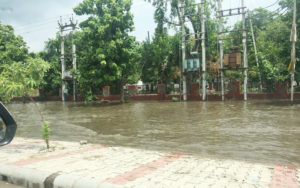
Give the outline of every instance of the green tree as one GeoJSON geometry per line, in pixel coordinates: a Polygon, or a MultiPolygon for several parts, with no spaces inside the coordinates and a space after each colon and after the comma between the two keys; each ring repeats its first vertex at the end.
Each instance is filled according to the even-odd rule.
{"type": "Polygon", "coordinates": [[[28,50],[26,44],[20,36],[15,35],[12,27],[10,26],[0,24],[0,83],[0,98],[5,101],[10,101],[13,97],[22,96],[26,96],[30,94],[34,89],[38,88],[43,80],[44,74],[49,68],[49,64],[41,59],[32,54],[28,54],[28,50]]]}
{"type": "Polygon", "coordinates": [[[170,36],[169,37],[168,32],[167,25],[165,21],[167,16],[167,7],[168,3],[165,1],[151,1],[156,8],[154,15],[155,22],[157,25],[155,31],[154,37],[152,41],[149,39],[143,43],[142,48],[142,62],[143,66],[142,75],[142,81],[153,84],[164,83],[166,84],[175,80],[179,78],[178,74],[179,68],[179,45],[180,41],[179,39],[180,35],[170,36]]]}
{"type": "Polygon", "coordinates": [[[181,61],[179,59],[179,53],[180,35],[169,36],[165,34],[161,36],[156,35],[152,42],[148,41],[143,42],[142,47],[142,55],[141,64],[143,64],[142,75],[141,77],[143,81],[152,84],[163,83],[167,84],[171,82],[179,82],[179,76],[180,74],[179,65],[181,61]]]}
{"type": "Polygon", "coordinates": [[[50,66],[49,70],[45,73],[44,81],[41,85],[42,93],[44,95],[58,95],[58,91],[61,86],[61,73],[60,52],[60,38],[58,34],[55,39],[49,39],[45,44],[45,48],[41,53],[40,51],[39,56],[44,60],[48,62],[49,62],[50,66]]]}
{"type": "MultiPolygon", "coordinates": [[[[290,62],[290,58],[291,44],[290,40],[291,26],[291,17],[286,19],[291,9],[285,8],[278,8],[281,10],[286,9],[286,12],[281,13],[278,11],[273,12],[263,8],[259,8],[250,12],[253,25],[254,33],[256,39],[257,51],[258,49],[259,68],[257,67],[251,33],[248,16],[246,21],[248,41],[247,43],[248,47],[249,79],[252,82],[259,82],[259,74],[261,74],[264,87],[269,91],[273,90],[276,82],[284,82],[289,80],[289,75],[287,68],[290,62]]],[[[242,36],[241,32],[237,33],[230,33],[227,37],[236,39],[227,42],[226,46],[233,46],[231,45],[239,46],[242,50],[242,38],[234,38],[237,36],[242,36]]],[[[234,31],[242,28],[242,23],[238,22],[233,27],[234,31]]],[[[227,74],[228,77],[235,77],[232,71],[227,74]]],[[[242,74],[238,75],[237,79],[242,79],[242,74]]]]}
{"type": "MultiPolygon", "coordinates": [[[[248,54],[250,70],[250,81],[257,81],[259,72],[260,70],[262,76],[263,83],[267,89],[269,91],[273,90],[276,82],[280,82],[289,81],[289,74],[287,68],[290,62],[291,42],[290,43],[291,24],[292,18],[289,15],[292,10],[286,7],[281,9],[286,9],[286,11],[282,13],[278,12],[272,12],[262,8],[256,9],[251,12],[252,20],[257,43],[257,47],[259,54],[258,56],[259,58],[260,69],[256,65],[253,46],[252,42],[248,43],[249,48],[248,54]],[[288,20],[287,17],[290,17],[288,20]]],[[[297,66],[296,73],[296,77],[300,69],[297,66]]],[[[251,32],[247,34],[251,37],[251,32]]],[[[299,77],[295,79],[299,81],[299,77]]],[[[250,27],[248,30],[250,32],[250,27]]]]}
{"type": "Polygon", "coordinates": [[[44,74],[49,68],[49,64],[38,57],[34,59],[29,57],[23,62],[15,62],[9,65],[7,64],[1,66],[2,71],[0,75],[0,96],[3,101],[8,101],[15,97],[28,96],[34,89],[38,88],[43,80],[44,74]]]}
{"type": "MultiPolygon", "coordinates": [[[[178,21],[182,13],[180,12],[181,0],[175,0],[167,1],[165,0],[146,0],[151,3],[155,8],[154,18],[157,25],[152,43],[144,45],[152,56],[142,56],[149,58],[142,61],[147,62],[144,67],[142,76],[143,80],[151,81],[155,83],[161,82],[166,83],[174,81],[178,82],[180,73],[180,67],[181,61],[180,57],[181,49],[181,32],[173,36],[169,36],[168,33],[167,26],[172,27],[175,31],[179,31],[181,23],[178,21]]],[[[190,56],[190,51],[196,51],[200,54],[199,58],[201,58],[201,40],[193,40],[196,38],[200,38],[201,27],[200,10],[202,5],[196,5],[196,0],[185,0],[185,12],[186,22],[191,23],[191,30],[186,26],[186,33],[188,34],[186,37],[186,58],[195,58],[190,56]]],[[[218,58],[217,24],[217,20],[212,15],[215,9],[216,11],[215,1],[208,1],[205,5],[205,13],[207,40],[207,46],[206,50],[207,56],[207,63],[211,61],[216,61],[218,58]]],[[[194,81],[199,78],[199,75],[194,75],[190,78],[194,81]]]]}
{"type": "MultiPolygon", "coordinates": [[[[281,7],[281,9],[286,10],[286,13],[281,16],[282,21],[286,23],[289,29],[290,27],[290,30],[292,26],[293,12],[293,0],[280,0],[279,4],[281,7]]],[[[296,0],[297,6],[297,18],[296,22],[297,26],[297,31],[298,41],[296,45],[296,54],[300,54],[299,40],[300,32],[300,1],[296,0]]],[[[295,79],[298,82],[300,82],[300,71],[299,60],[300,58],[297,58],[296,61],[295,79]]],[[[290,44],[289,48],[291,46],[290,44]]]]}
{"type": "MultiPolygon", "coordinates": [[[[6,64],[11,64],[15,62],[20,62],[24,60],[28,54],[28,48],[26,47],[26,43],[23,40],[21,36],[16,36],[14,33],[13,27],[9,25],[2,25],[0,21],[0,66],[6,64]]],[[[0,67],[0,71],[1,73],[1,69],[0,67]]]]}
{"type": "Polygon", "coordinates": [[[79,64],[78,66],[79,74],[78,78],[81,86],[84,91],[93,91],[98,90],[103,86],[118,81],[121,92],[121,101],[124,101],[124,97],[123,86],[134,78],[138,65],[137,64],[138,53],[137,52],[135,38],[128,34],[134,29],[133,24],[133,16],[130,11],[132,0],[85,0],[73,9],[77,15],[87,15],[90,17],[85,21],[83,21],[80,25],[82,32],[78,34],[76,41],[78,45],[78,52],[79,64]]]}

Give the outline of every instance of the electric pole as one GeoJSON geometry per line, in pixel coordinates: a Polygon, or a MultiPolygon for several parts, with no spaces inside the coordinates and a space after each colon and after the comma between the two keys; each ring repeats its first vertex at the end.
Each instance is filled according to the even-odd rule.
{"type": "MultiPolygon", "coordinates": [[[[77,69],[76,54],[76,45],[75,45],[73,40],[74,34],[76,27],[77,23],[74,23],[73,16],[71,20],[72,32],[72,62],[74,71],[78,70],[77,69]]],[[[75,74],[73,74],[73,101],[75,102],[77,97],[76,90],[76,83],[75,74]]]]}
{"type": "Polygon", "coordinates": [[[248,76],[248,65],[247,50],[247,46],[246,41],[247,41],[246,24],[245,15],[246,13],[244,5],[244,0],[242,0],[242,8],[243,30],[243,40],[242,38],[243,46],[243,54],[244,76],[244,100],[247,101],[247,92],[248,76]]]}
{"type": "Polygon", "coordinates": [[[60,56],[62,71],[61,77],[62,81],[62,91],[61,89],[62,95],[62,100],[64,103],[65,99],[65,95],[66,85],[64,78],[65,69],[64,52],[64,36],[63,31],[64,33],[64,28],[62,18],[61,16],[59,24],[60,28],[61,44],[61,58],[60,56]]]}
{"type": "MultiPolygon", "coordinates": [[[[61,57],[60,57],[62,69],[61,80],[62,78],[62,100],[63,102],[67,100],[66,99],[65,94],[67,93],[67,89],[66,87],[67,81],[70,77],[70,70],[66,70],[65,53],[64,51],[65,49],[64,43],[65,39],[64,35],[64,31],[66,31],[66,28],[71,28],[72,30],[71,34],[72,38],[72,65],[74,70],[78,69],[77,68],[76,59],[76,47],[73,41],[73,38],[77,23],[74,22],[73,17],[70,20],[70,24],[65,23],[64,25],[63,21],[61,16],[59,23],[58,21],[58,24],[60,29],[61,43],[61,57]]],[[[71,78],[73,81],[73,100],[76,101],[76,81],[74,73],[71,77],[71,78]]]]}
{"type": "Polygon", "coordinates": [[[206,57],[205,40],[205,0],[202,0],[201,3],[201,28],[202,38],[201,36],[202,44],[201,42],[202,50],[202,100],[205,101],[206,99],[206,57]]]}
{"type": "Polygon", "coordinates": [[[185,5],[184,0],[182,0],[181,3],[182,4],[181,11],[182,11],[181,16],[181,21],[182,37],[182,71],[183,77],[182,75],[183,79],[183,100],[186,101],[187,101],[187,88],[186,77],[184,67],[186,53],[185,55],[186,48],[185,50],[185,10],[184,12],[185,8],[185,5]]]}
{"type": "Polygon", "coordinates": [[[258,57],[258,53],[257,50],[255,37],[254,32],[253,26],[252,22],[251,15],[250,11],[248,9],[249,14],[247,15],[249,15],[249,19],[250,25],[252,36],[253,43],[255,54],[256,63],[259,71],[259,81],[260,87],[260,91],[261,93],[263,89],[262,86],[262,80],[260,68],[258,57]]]}
{"type": "MultiPolygon", "coordinates": [[[[222,101],[226,100],[225,99],[224,77],[224,70],[225,72],[224,63],[224,54],[223,41],[225,40],[229,40],[233,39],[231,37],[223,38],[223,34],[232,32],[237,33],[235,32],[240,32],[240,30],[224,31],[223,30],[223,25],[222,21],[223,17],[235,16],[243,14],[242,15],[242,29],[243,33],[242,34],[243,54],[243,68],[238,68],[236,69],[241,69],[243,70],[244,80],[244,99],[246,102],[247,98],[247,93],[248,73],[248,68],[247,47],[247,43],[246,22],[246,18],[245,20],[246,12],[246,8],[244,5],[244,0],[242,0],[242,7],[235,8],[231,8],[226,10],[222,10],[222,0],[218,0],[218,5],[219,31],[219,35],[220,55],[221,85],[222,92],[222,101]]],[[[230,67],[225,69],[227,70],[231,68],[230,67]]]]}
{"type": "Polygon", "coordinates": [[[296,43],[297,39],[296,22],[296,10],[297,6],[296,4],[296,0],[294,0],[294,7],[293,18],[293,22],[291,38],[292,45],[291,58],[292,67],[291,80],[291,100],[293,103],[294,99],[294,85],[295,77],[296,59],[296,43]]]}
{"type": "Polygon", "coordinates": [[[222,4],[221,0],[218,1],[219,18],[219,38],[220,54],[220,60],[221,76],[221,89],[222,101],[226,100],[225,99],[224,80],[224,61],[223,63],[224,58],[223,43],[223,37],[222,35],[223,31],[222,14],[222,4]]]}

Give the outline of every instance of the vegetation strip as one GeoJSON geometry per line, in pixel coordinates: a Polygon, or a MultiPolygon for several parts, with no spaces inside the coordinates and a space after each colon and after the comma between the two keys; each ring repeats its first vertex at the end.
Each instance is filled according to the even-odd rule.
{"type": "Polygon", "coordinates": [[[74,155],[91,151],[99,149],[106,147],[102,145],[94,147],[79,150],[68,152],[60,154],[50,156],[43,158],[37,158],[22,160],[11,163],[8,164],[11,165],[20,166],[24,166],[28,165],[42,161],[50,160],[55,159],[57,159],[69,156],[74,155]]]}
{"type": "Polygon", "coordinates": [[[173,154],[161,157],[156,160],[143,165],[142,166],[126,172],[122,174],[115,177],[106,179],[105,181],[109,183],[121,185],[125,185],[128,181],[133,181],[135,180],[151,173],[159,168],[161,168],[167,165],[172,162],[176,161],[178,159],[184,155],[182,154],[173,153],[173,154]]]}
{"type": "Polygon", "coordinates": [[[276,165],[273,171],[273,176],[272,181],[270,185],[270,188],[279,188],[284,187],[295,188],[299,188],[296,177],[296,169],[294,166],[284,165],[276,165]]]}

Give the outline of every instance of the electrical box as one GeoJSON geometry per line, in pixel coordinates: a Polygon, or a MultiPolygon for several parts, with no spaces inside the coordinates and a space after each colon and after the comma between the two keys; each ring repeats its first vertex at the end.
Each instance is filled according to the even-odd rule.
{"type": "Polygon", "coordinates": [[[72,75],[71,71],[67,70],[64,72],[63,73],[63,79],[66,80],[71,79],[69,80],[73,79],[73,75],[72,75]]]}
{"type": "Polygon", "coordinates": [[[184,69],[186,72],[197,71],[200,69],[200,60],[197,58],[193,59],[186,59],[184,62],[184,69]]]}
{"type": "Polygon", "coordinates": [[[225,54],[224,55],[224,66],[235,67],[237,67],[241,65],[242,61],[242,55],[237,46],[233,46],[232,48],[231,46],[230,52],[225,54]]]}
{"type": "Polygon", "coordinates": [[[66,94],[68,94],[68,89],[66,87],[63,92],[66,94]]]}
{"type": "Polygon", "coordinates": [[[225,54],[224,57],[224,65],[227,66],[232,67],[236,67],[241,65],[241,60],[242,56],[240,52],[235,52],[237,53],[233,53],[225,54]]]}

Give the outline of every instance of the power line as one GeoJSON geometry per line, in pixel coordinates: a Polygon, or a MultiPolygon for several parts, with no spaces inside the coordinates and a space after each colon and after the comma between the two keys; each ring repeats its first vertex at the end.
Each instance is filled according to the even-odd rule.
{"type": "MultiPolygon", "coordinates": [[[[46,29],[50,27],[52,27],[53,24],[57,22],[57,20],[54,20],[50,21],[51,19],[56,18],[58,17],[54,17],[52,18],[46,19],[43,21],[50,20],[44,23],[41,22],[40,24],[36,23],[37,24],[35,25],[32,24],[36,24],[35,23],[27,24],[29,25],[34,25],[27,28],[28,27],[24,27],[23,29],[15,29],[16,32],[20,33],[19,35],[27,34],[39,31],[46,29]]],[[[72,14],[68,14],[61,16],[61,18],[64,17],[66,17],[66,15],[70,15],[72,14]]]]}
{"type": "Polygon", "coordinates": [[[279,0],[275,0],[277,1],[272,4],[266,7],[263,8],[266,9],[272,7],[277,4],[278,4],[279,0]]]}
{"type": "MultiPolygon", "coordinates": [[[[46,18],[42,20],[37,21],[29,23],[19,26],[15,27],[15,30],[19,30],[21,28],[27,27],[33,25],[40,24],[38,23],[50,22],[48,21],[53,20],[57,21],[57,19],[61,17],[61,16],[56,16],[54,17],[46,18]]],[[[65,17],[70,15],[72,14],[64,14],[66,15],[62,15],[62,17],[65,17]]]]}
{"type": "Polygon", "coordinates": [[[48,29],[47,27],[41,27],[38,29],[36,29],[23,32],[17,35],[22,35],[31,33],[43,30],[48,29]]]}
{"type": "Polygon", "coordinates": [[[54,20],[53,21],[49,21],[44,23],[38,24],[30,27],[26,27],[21,29],[15,29],[15,31],[20,32],[20,31],[25,32],[27,30],[32,30],[34,28],[40,28],[42,26],[47,26],[52,23],[56,23],[58,21],[54,20]]]}
{"type": "Polygon", "coordinates": [[[28,27],[35,27],[33,26],[43,24],[51,22],[58,20],[53,18],[51,19],[47,19],[39,22],[31,23],[20,26],[16,26],[15,29],[15,30],[19,30],[26,29],[28,27]]]}

